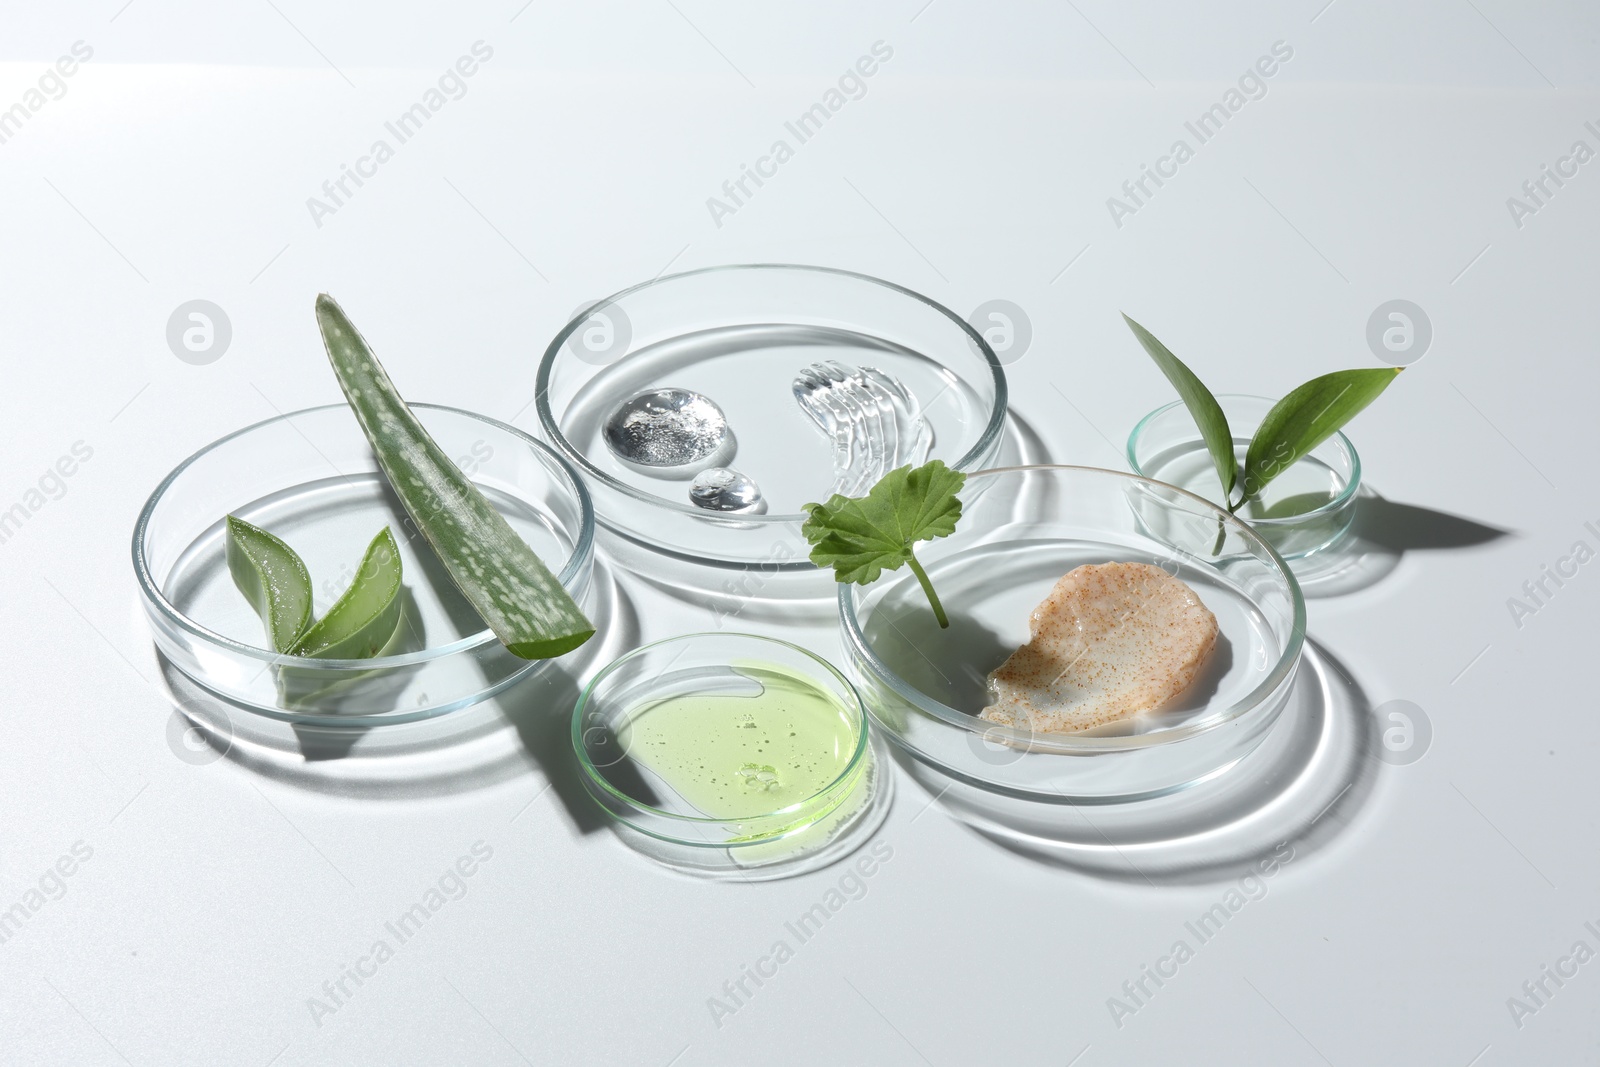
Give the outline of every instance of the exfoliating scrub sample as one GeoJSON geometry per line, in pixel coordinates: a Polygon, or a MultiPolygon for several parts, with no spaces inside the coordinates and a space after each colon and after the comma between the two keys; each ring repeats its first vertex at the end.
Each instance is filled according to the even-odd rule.
{"type": "Polygon", "coordinates": [[[979,717],[997,724],[1044,732],[1075,732],[1109,724],[1161,707],[1191,685],[1218,642],[1218,620],[1187,584],[1158,567],[1140,562],[1079,566],[1062,577],[1030,617],[1030,639],[989,675],[990,704],[979,717]]]}
{"type": "Polygon", "coordinates": [[[623,750],[682,796],[687,804],[713,818],[752,818],[789,808],[817,795],[844,773],[857,750],[857,737],[845,707],[833,695],[805,679],[776,668],[743,666],[736,669],[741,680],[758,684],[759,692],[690,692],[663,698],[634,713],[619,737],[623,750]]]}
{"type": "MultiPolygon", "coordinates": [[[[1158,709],[1191,686],[1215,648],[1221,630],[1214,615],[1187,584],[1153,564],[1110,562],[1082,565],[1065,574],[1030,615],[1030,638],[987,677],[988,703],[978,717],[995,724],[1045,733],[1071,733],[1094,729],[1158,709]]],[[[941,629],[949,629],[950,619],[915,551],[915,544],[949,536],[960,522],[966,475],[935,460],[916,468],[905,466],[890,471],[861,498],[836,494],[825,503],[807,505],[808,517],[801,530],[813,546],[811,562],[832,567],[839,583],[871,584],[885,571],[908,565],[920,584],[941,629]]]]}

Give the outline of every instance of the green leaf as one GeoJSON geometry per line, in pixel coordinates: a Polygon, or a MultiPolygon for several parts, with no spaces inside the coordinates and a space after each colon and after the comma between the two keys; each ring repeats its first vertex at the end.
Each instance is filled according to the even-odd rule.
{"type": "MultiPolygon", "coordinates": [[[[303,666],[280,666],[277,670],[279,698],[287,709],[317,713],[339,713],[351,704],[369,709],[385,701],[384,693],[399,691],[415,668],[379,668],[363,671],[335,670],[318,665],[319,658],[302,658],[303,666]]],[[[362,655],[353,658],[381,659],[419,651],[422,646],[417,626],[413,623],[416,608],[410,590],[402,586],[396,598],[394,629],[387,641],[368,656],[362,655]]]]}
{"type": "Polygon", "coordinates": [[[323,293],[316,302],[316,313],[331,365],[389,483],[459,589],[511,653],[526,659],[553,658],[579,647],[593,635],[596,630],[558,580],[453,461],[437,445],[408,408],[369,347],[333,299],[323,293]]]}
{"type": "Polygon", "coordinates": [[[226,519],[227,529],[226,557],[234,582],[265,623],[270,645],[274,652],[286,653],[312,621],[312,586],[307,568],[297,553],[278,537],[230,514],[226,519]]]}
{"type": "Polygon", "coordinates": [[[1231,505],[1233,492],[1238,476],[1238,469],[1232,436],[1225,416],[1215,397],[1190,369],[1140,324],[1123,313],[1123,318],[1150,356],[1175,388],[1194,419],[1210,453],[1223,489],[1224,505],[1231,505]]]}
{"type": "Polygon", "coordinates": [[[289,651],[293,655],[312,658],[339,659],[369,658],[377,654],[395,633],[399,620],[402,567],[397,544],[387,525],[369,544],[353,581],[328,612],[304,633],[289,651]]]}
{"type": "Polygon", "coordinates": [[[803,506],[808,515],[801,532],[813,546],[809,559],[820,567],[832,566],[837,582],[867,584],[877,580],[882,571],[909,565],[927,595],[942,628],[949,622],[927,575],[914,556],[913,546],[916,541],[936,539],[953,533],[962,511],[958,495],[965,482],[965,473],[950,470],[942,461],[934,460],[914,469],[908,465],[889,472],[861,498],[848,498],[836,493],[826,503],[803,506]]]}
{"type": "Polygon", "coordinates": [[[1337,431],[1375,399],[1391,383],[1402,368],[1365,368],[1334,372],[1311,380],[1295,389],[1277,403],[1262,421],[1248,447],[1244,475],[1244,488],[1247,496],[1255,496],[1275,477],[1307,454],[1337,431]]]}

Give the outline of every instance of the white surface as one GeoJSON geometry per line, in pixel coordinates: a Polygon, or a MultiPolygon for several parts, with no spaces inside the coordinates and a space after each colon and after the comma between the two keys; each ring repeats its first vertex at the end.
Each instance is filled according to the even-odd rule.
{"type": "MultiPolygon", "coordinates": [[[[0,908],[22,897],[79,840],[93,855],[0,951],[0,1058],[15,1064],[1013,1063],[1544,1064],[1580,1062],[1600,1043],[1600,963],[1589,962],[1518,1028],[1506,1002],[1600,923],[1592,669],[1600,564],[1588,564],[1519,629],[1506,602],[1600,521],[1594,465],[1594,245],[1600,230],[1600,162],[1591,162],[1519,230],[1504,201],[1600,122],[1594,6],[1501,0],[1199,5],[901,3],[763,8],[697,3],[354,5],[105,1],[6,13],[0,109],[20,100],[47,64],[81,38],[95,57],[0,150],[5,441],[0,508],[10,507],[80,439],[94,454],[0,551],[6,603],[0,908]],[[1379,302],[1404,296],[1432,317],[1433,349],[1351,428],[1372,486],[1389,498],[1514,531],[1479,547],[1413,551],[1371,588],[1310,603],[1310,631],[1376,703],[1414,700],[1433,720],[1432,750],[1409,767],[1367,762],[1360,790],[1298,819],[1318,832],[1139,1012],[1116,1026],[1106,1003],[1244,875],[1243,868],[1167,878],[1150,848],[1101,858],[1121,876],[1024,860],[961,828],[904,775],[882,841],[894,857],[734,1015],[715,1023],[706,1003],[844,876],[842,868],[763,886],[697,883],[651,867],[604,832],[582,834],[532,756],[512,779],[443,796],[341,796],[222,761],[196,767],[177,759],[127,559],[130,526],[155,481],[182,457],[237,425],[338,397],[314,332],[312,295],[332,290],[368,332],[408,397],[473,408],[526,426],[537,354],[573,306],[666,269],[753,260],[822,262],[892,278],[963,310],[1000,296],[1028,310],[1035,341],[1010,371],[1015,406],[1056,460],[1119,467],[1126,430],[1171,393],[1115,314],[1135,314],[1222,390],[1279,394],[1316,372],[1373,363],[1363,331],[1379,302]],[[1278,39],[1295,58],[1120,230],[1104,204],[1278,39]],[[304,203],[481,38],[495,58],[344,207],[315,227],[304,203]],[[704,204],[881,39],[894,57],[749,203],[717,227],[704,204]],[[494,857],[334,1015],[314,1021],[312,998],[479,840],[494,857]],[[218,363],[192,367],[165,346],[167,316],[197,296],[227,309],[235,339],[218,363]]],[[[713,625],[709,612],[624,583],[645,638],[713,625]]],[[[836,656],[831,627],[783,631],[836,656]]]]}

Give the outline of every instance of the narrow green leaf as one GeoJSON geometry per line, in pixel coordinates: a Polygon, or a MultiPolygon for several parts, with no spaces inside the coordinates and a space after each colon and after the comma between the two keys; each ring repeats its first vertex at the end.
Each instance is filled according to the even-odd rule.
{"type": "Polygon", "coordinates": [[[316,302],[316,313],[331,365],[389,483],[464,595],[511,653],[526,659],[553,658],[581,646],[596,630],[557,579],[451,459],[437,445],[408,408],[369,347],[334,300],[323,293],[316,302]]]}
{"type": "Polygon", "coordinates": [[[1194,419],[1210,453],[1223,489],[1223,505],[1230,505],[1238,471],[1232,436],[1225,416],[1215,397],[1193,372],[1142,325],[1123,314],[1123,318],[1150,356],[1175,388],[1194,419]]]}
{"type": "Polygon", "coordinates": [[[1402,368],[1364,368],[1335,372],[1313,379],[1298,387],[1278,402],[1262,421],[1248,447],[1244,475],[1244,488],[1247,496],[1255,496],[1276,476],[1306,455],[1342,427],[1376,398],[1391,383],[1402,368]]]}
{"type": "Polygon", "coordinates": [[[372,657],[380,651],[395,633],[399,618],[402,567],[397,544],[387,525],[369,544],[353,581],[328,612],[304,633],[289,651],[297,656],[331,659],[355,659],[372,657]]]}
{"type": "Polygon", "coordinates": [[[313,597],[311,580],[304,562],[284,541],[262,529],[231,515],[226,518],[227,532],[226,558],[234,582],[262,619],[266,627],[269,643],[274,652],[285,653],[311,623],[313,597]]]}

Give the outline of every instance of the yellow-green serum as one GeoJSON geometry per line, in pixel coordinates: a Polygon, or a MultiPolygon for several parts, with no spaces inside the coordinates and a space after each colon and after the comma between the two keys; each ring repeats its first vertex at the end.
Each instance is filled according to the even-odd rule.
{"type": "Polygon", "coordinates": [[[762,685],[760,694],[694,693],[674,695],[650,704],[633,715],[619,738],[625,751],[677,790],[686,802],[714,819],[752,818],[785,809],[816,795],[844,772],[856,752],[858,734],[839,698],[805,679],[770,669],[740,666],[739,673],[762,685]]]}

